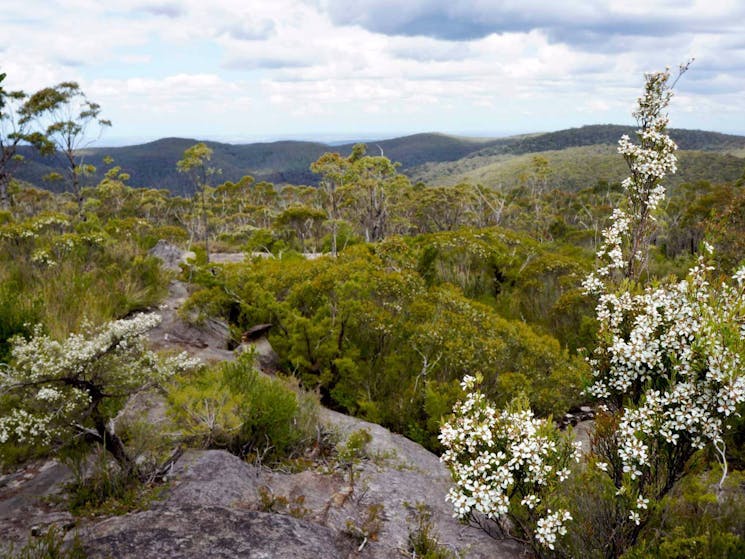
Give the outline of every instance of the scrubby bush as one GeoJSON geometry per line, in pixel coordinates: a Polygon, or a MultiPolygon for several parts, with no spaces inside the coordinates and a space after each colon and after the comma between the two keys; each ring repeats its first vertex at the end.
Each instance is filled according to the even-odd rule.
{"type": "Polygon", "coordinates": [[[196,315],[210,316],[218,313],[242,332],[257,323],[271,323],[270,342],[280,357],[280,367],[294,374],[309,389],[319,388],[324,404],[384,425],[436,450],[439,446],[437,434],[442,413],[457,400],[457,381],[468,372],[483,373],[485,391],[500,402],[507,402],[520,391],[526,393],[533,406],[542,413],[562,414],[578,402],[586,366],[581,359],[569,356],[553,337],[539,334],[523,321],[503,319],[488,305],[467,298],[457,286],[444,281],[428,286],[416,270],[409,244],[393,237],[372,248],[364,245],[349,247],[335,258],[254,261],[250,266],[225,266],[198,278],[205,288],[194,293],[184,307],[196,315]]]}
{"type": "Polygon", "coordinates": [[[667,496],[663,499],[640,537],[640,543],[624,555],[624,559],[706,559],[710,558],[735,559],[745,556],[745,497],[742,490],[745,478],[742,472],[732,472],[721,488],[718,483],[719,479],[714,471],[701,474],[695,473],[687,477],[667,496]]]}
{"type": "MultiPolygon", "coordinates": [[[[166,292],[168,277],[161,269],[159,261],[146,255],[136,239],[128,236],[120,231],[113,237],[94,223],[76,227],[65,215],[45,214],[26,220],[0,226],[0,290],[10,293],[9,301],[26,301],[25,306],[34,306],[36,315],[33,323],[41,322],[48,331],[59,338],[79,329],[84,320],[96,323],[103,323],[155,305],[166,292]]],[[[0,344],[8,342],[0,337],[0,344]]]]}
{"type": "Polygon", "coordinates": [[[39,536],[29,536],[28,543],[17,549],[13,546],[6,550],[0,550],[0,558],[5,559],[85,559],[87,555],[83,546],[79,539],[76,535],[69,544],[66,544],[64,534],[59,528],[53,526],[39,536]]]}
{"type": "Polygon", "coordinates": [[[203,368],[187,377],[177,377],[169,390],[170,413],[191,443],[207,448],[225,448],[238,455],[272,462],[286,458],[306,445],[316,433],[317,404],[312,395],[303,392],[278,378],[270,378],[259,373],[254,367],[252,355],[242,355],[236,361],[203,368]]]}

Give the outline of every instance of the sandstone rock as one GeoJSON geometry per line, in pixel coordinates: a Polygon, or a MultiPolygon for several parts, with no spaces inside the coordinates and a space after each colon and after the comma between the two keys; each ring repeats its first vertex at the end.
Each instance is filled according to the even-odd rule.
{"type": "Polygon", "coordinates": [[[349,543],[337,537],[330,529],[288,516],[253,511],[229,509],[224,507],[184,505],[176,508],[158,509],[112,518],[96,525],[81,534],[89,558],[145,559],[158,558],[181,559],[205,558],[292,559],[323,558],[346,558],[349,552],[349,543]]]}
{"type": "Polygon", "coordinates": [[[47,502],[46,498],[60,493],[64,485],[72,480],[72,473],[68,467],[54,460],[43,462],[34,462],[26,465],[23,469],[0,478],[0,553],[12,544],[17,547],[23,545],[32,531],[43,532],[55,525],[63,531],[72,524],[73,519],[71,514],[64,510],[58,510],[56,506],[47,502]]]}
{"type": "Polygon", "coordinates": [[[150,255],[160,259],[164,268],[173,271],[180,271],[180,264],[185,262],[190,258],[194,258],[194,253],[189,251],[185,251],[161,239],[157,243],[149,252],[150,255]]]}
{"type": "Polygon", "coordinates": [[[279,363],[279,357],[265,336],[251,341],[242,343],[234,350],[237,355],[249,351],[253,351],[254,357],[255,367],[265,372],[272,372],[277,370],[279,363]]]}
{"type": "Polygon", "coordinates": [[[169,287],[169,296],[158,311],[161,316],[161,323],[149,333],[149,340],[155,349],[178,349],[187,351],[206,362],[228,360],[234,359],[233,352],[227,349],[230,342],[230,332],[226,323],[209,317],[200,324],[195,324],[185,321],[179,316],[178,311],[188,297],[188,290],[186,284],[178,280],[173,280],[169,287]]]}
{"type": "Polygon", "coordinates": [[[211,253],[209,259],[210,257],[210,263],[218,264],[233,263],[243,263],[246,259],[246,253],[211,253]]]}
{"type": "Polygon", "coordinates": [[[217,450],[200,451],[192,450],[185,453],[178,461],[168,476],[173,481],[165,501],[157,506],[164,507],[190,505],[231,507],[240,505],[248,500],[254,500],[258,486],[260,470],[225,451],[217,450]]]}
{"type": "Polygon", "coordinates": [[[581,451],[584,455],[590,452],[590,436],[594,428],[594,420],[586,420],[578,423],[573,427],[574,438],[582,444],[581,451]]]}

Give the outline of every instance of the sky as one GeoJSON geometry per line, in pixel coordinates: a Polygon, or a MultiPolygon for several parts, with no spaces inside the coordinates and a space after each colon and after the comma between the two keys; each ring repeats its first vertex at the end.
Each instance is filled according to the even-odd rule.
{"type": "Polygon", "coordinates": [[[643,85],[643,74],[696,59],[678,85],[670,110],[671,126],[745,134],[745,1],[737,0],[261,0],[4,0],[0,16],[0,71],[8,74],[3,86],[30,92],[64,81],[76,80],[90,99],[102,105],[101,115],[114,123],[97,145],[117,145],[174,136],[235,142],[293,139],[343,140],[384,138],[419,132],[438,132],[479,137],[554,130],[596,123],[633,124],[630,113],[643,85]]]}

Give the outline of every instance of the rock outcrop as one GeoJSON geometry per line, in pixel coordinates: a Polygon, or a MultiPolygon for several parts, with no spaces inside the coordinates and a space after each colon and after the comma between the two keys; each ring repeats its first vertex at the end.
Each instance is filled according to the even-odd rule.
{"type": "Polygon", "coordinates": [[[333,531],[292,517],[254,511],[229,509],[224,507],[183,505],[177,508],[163,508],[112,518],[97,525],[83,537],[88,558],[147,559],[154,558],[185,559],[204,558],[297,559],[320,558],[341,559],[347,556],[346,550],[340,547],[333,531]]]}
{"type": "Polygon", "coordinates": [[[470,558],[510,558],[519,556],[520,548],[512,543],[495,541],[476,528],[460,525],[452,518],[450,507],[443,500],[450,481],[436,457],[414,443],[372,424],[345,422],[344,427],[366,428],[372,435],[368,457],[356,466],[355,481],[350,485],[347,471],[316,468],[296,473],[283,473],[248,464],[223,451],[189,451],[182,456],[169,476],[169,488],[164,498],[149,510],[109,519],[81,530],[79,534],[90,557],[133,559],[149,557],[244,557],[267,558],[324,557],[384,559],[406,555],[409,535],[417,526],[417,515],[424,511],[430,515],[433,534],[441,545],[470,558]]]}
{"type": "MultiPolygon", "coordinates": [[[[257,559],[326,558],[384,559],[407,556],[409,535],[418,527],[418,515],[426,514],[431,524],[431,534],[442,546],[471,559],[517,558],[523,550],[513,542],[495,541],[479,529],[458,524],[444,498],[450,485],[449,473],[436,456],[415,443],[380,426],[324,409],[320,411],[323,426],[343,441],[357,430],[365,429],[371,436],[361,461],[343,466],[336,462],[309,462],[309,469],[293,474],[248,464],[223,450],[185,451],[167,475],[168,487],[162,498],[147,510],[101,520],[79,520],[76,529],[67,533],[70,539],[76,532],[91,558],[175,558],[245,557],[257,559]]],[[[7,476],[5,488],[0,487],[0,539],[24,540],[33,525],[71,527],[73,518],[59,507],[51,508],[39,497],[59,491],[70,475],[52,461],[49,466],[30,472],[20,481],[7,476]]],[[[155,347],[171,350],[186,350],[205,361],[234,359],[234,353],[228,350],[229,333],[226,325],[215,321],[197,327],[182,320],[177,312],[189,294],[185,283],[173,280],[169,297],[160,309],[164,321],[149,336],[155,347]]],[[[125,420],[128,414],[156,423],[166,420],[163,398],[156,393],[148,393],[131,400],[119,418],[125,420]]],[[[265,367],[277,357],[264,337],[259,364],[265,367]]]]}
{"type": "Polygon", "coordinates": [[[161,260],[162,266],[166,269],[174,271],[180,271],[180,265],[186,263],[188,259],[195,257],[195,253],[188,251],[184,251],[172,244],[162,239],[149,251],[149,255],[153,256],[161,260]]]}

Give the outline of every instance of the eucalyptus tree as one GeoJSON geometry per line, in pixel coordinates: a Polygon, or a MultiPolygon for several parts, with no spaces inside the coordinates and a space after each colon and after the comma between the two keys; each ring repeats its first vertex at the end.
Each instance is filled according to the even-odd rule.
{"type": "Polygon", "coordinates": [[[354,146],[351,153],[346,158],[337,153],[326,153],[311,165],[311,171],[321,176],[320,187],[323,193],[323,204],[332,226],[332,253],[336,254],[336,239],[339,225],[344,214],[351,223],[357,221],[360,232],[368,242],[375,242],[383,239],[389,231],[392,206],[398,194],[410,185],[407,178],[397,172],[398,165],[383,155],[371,156],[366,153],[367,147],[361,143],[354,146]]]}
{"type": "Polygon", "coordinates": [[[206,191],[212,176],[221,174],[221,169],[216,168],[209,165],[214,151],[204,143],[200,142],[186,149],[183,154],[182,159],[177,162],[177,168],[178,172],[186,174],[190,177],[196,189],[196,194],[199,198],[201,207],[200,212],[202,217],[205,248],[209,262],[209,239],[208,220],[206,200],[206,191]]]}
{"type": "Polygon", "coordinates": [[[1,83],[6,77],[6,73],[0,73],[0,208],[7,210],[10,206],[10,197],[9,188],[14,164],[20,161],[22,157],[18,152],[18,147],[26,138],[28,126],[24,123],[19,115],[19,109],[26,95],[23,91],[8,91],[3,88],[1,83]]]}
{"type": "Polygon", "coordinates": [[[333,256],[337,256],[337,242],[340,211],[346,175],[349,171],[350,163],[349,159],[343,157],[338,153],[327,152],[310,166],[311,172],[321,175],[319,186],[323,193],[323,204],[327,212],[332,234],[331,252],[333,256]]]}
{"type": "Polygon", "coordinates": [[[35,130],[28,136],[27,140],[44,154],[53,155],[60,159],[65,171],[67,182],[78,203],[79,211],[82,212],[83,200],[81,185],[81,176],[91,173],[95,170],[92,166],[84,164],[84,150],[100,137],[104,129],[111,126],[111,121],[100,117],[101,109],[100,105],[88,99],[78,83],[70,81],[40,90],[29,97],[19,111],[21,116],[20,123],[24,126],[35,126],[35,130]]]}

